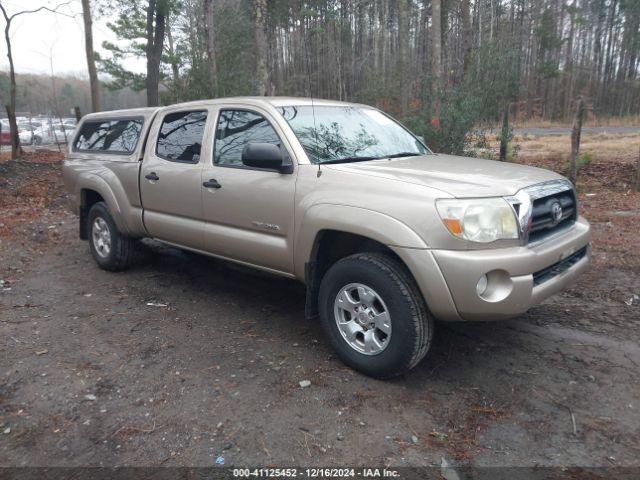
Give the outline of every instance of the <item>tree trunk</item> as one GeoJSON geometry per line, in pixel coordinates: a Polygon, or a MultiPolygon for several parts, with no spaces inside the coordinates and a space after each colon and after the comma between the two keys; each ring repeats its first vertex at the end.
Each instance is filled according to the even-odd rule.
{"type": "Polygon", "coordinates": [[[585,109],[584,100],[579,96],[576,106],[576,110],[571,138],[571,150],[570,165],[569,178],[575,186],[577,179],[577,169],[581,136],[581,132],[585,109]]]}
{"type": "Polygon", "coordinates": [[[173,38],[168,20],[166,20],[166,32],[170,62],[174,84],[175,101],[180,103],[181,99],[182,89],[178,60],[175,51],[173,38]]]}
{"type": "Polygon", "coordinates": [[[266,15],[267,7],[266,0],[254,0],[254,24],[256,48],[257,59],[256,60],[256,94],[262,96],[268,95],[270,91],[269,84],[269,77],[267,67],[267,50],[266,27],[266,15]]]}
{"type": "Polygon", "coordinates": [[[461,15],[462,31],[461,33],[462,37],[461,41],[462,47],[462,65],[463,77],[467,70],[469,65],[471,49],[472,35],[470,16],[470,0],[461,0],[461,15]]]}
{"type": "Polygon", "coordinates": [[[147,106],[159,106],[159,94],[160,66],[162,54],[165,32],[165,25],[166,15],[164,3],[160,0],[160,4],[155,0],[149,0],[147,14],[147,21],[146,25],[147,41],[146,49],[147,65],[146,90],[147,96],[147,106]]]}
{"type": "Polygon", "coordinates": [[[10,126],[11,144],[11,155],[12,159],[19,159],[22,155],[22,151],[20,144],[15,113],[16,105],[16,82],[10,35],[10,20],[5,17],[6,22],[5,31],[5,38],[7,49],[7,53],[10,69],[10,103],[6,106],[7,114],[10,126]]]}
{"type": "Polygon", "coordinates": [[[85,49],[88,69],[90,84],[92,111],[96,112],[101,110],[100,100],[99,83],[96,67],[95,58],[95,54],[93,46],[92,19],[90,7],[90,0],[82,0],[83,17],[84,23],[85,45],[85,49]]]}
{"type": "Polygon", "coordinates": [[[208,70],[210,94],[211,97],[215,97],[218,93],[217,76],[217,69],[215,49],[214,11],[213,4],[215,0],[204,0],[204,14],[205,40],[208,66],[208,70]]]}
{"type": "Polygon", "coordinates": [[[440,126],[440,101],[442,76],[441,49],[442,44],[441,23],[441,0],[432,0],[432,27],[431,31],[432,51],[432,58],[431,71],[432,75],[431,84],[431,122],[432,126],[439,130],[440,126]]]}
{"type": "Polygon", "coordinates": [[[398,0],[398,20],[399,62],[401,110],[402,116],[405,117],[408,111],[409,95],[409,84],[410,80],[409,76],[408,65],[409,31],[409,27],[408,4],[407,0],[398,0]]]}
{"type": "Polygon", "coordinates": [[[567,39],[565,67],[565,87],[564,89],[565,103],[563,111],[563,116],[566,121],[569,117],[570,100],[573,95],[573,49],[574,39],[576,8],[577,0],[573,0],[572,10],[570,14],[570,27],[569,34],[567,39]]]}

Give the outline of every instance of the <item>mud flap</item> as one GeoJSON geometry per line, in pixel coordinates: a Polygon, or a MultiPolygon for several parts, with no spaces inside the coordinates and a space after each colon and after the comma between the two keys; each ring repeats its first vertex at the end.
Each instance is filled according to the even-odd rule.
{"type": "Polygon", "coordinates": [[[309,262],[305,264],[306,301],[305,302],[305,318],[309,320],[315,319],[319,316],[318,303],[319,283],[317,280],[317,266],[316,262],[309,262]]]}
{"type": "Polygon", "coordinates": [[[88,209],[84,205],[79,208],[79,238],[83,240],[88,240],[88,227],[87,223],[88,213],[88,209]]]}

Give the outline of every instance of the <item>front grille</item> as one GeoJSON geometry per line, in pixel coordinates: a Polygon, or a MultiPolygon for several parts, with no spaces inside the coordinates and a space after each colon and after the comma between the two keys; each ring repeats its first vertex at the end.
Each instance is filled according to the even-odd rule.
{"type": "Polygon", "coordinates": [[[533,281],[535,287],[549,280],[570,268],[583,258],[584,258],[587,252],[587,245],[581,249],[557,263],[550,266],[533,274],[533,281]]]}
{"type": "Polygon", "coordinates": [[[540,241],[553,234],[569,227],[575,222],[577,214],[577,208],[575,196],[573,190],[566,190],[533,200],[532,209],[531,226],[529,232],[528,242],[532,243],[540,241]],[[562,213],[561,218],[554,218],[554,205],[560,205],[562,213]]]}

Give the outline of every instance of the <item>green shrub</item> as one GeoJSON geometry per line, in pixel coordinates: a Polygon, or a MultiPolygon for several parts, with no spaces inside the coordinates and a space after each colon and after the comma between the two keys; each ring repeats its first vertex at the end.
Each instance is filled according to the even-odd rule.
{"type": "Polygon", "coordinates": [[[597,159],[597,157],[595,153],[591,152],[584,152],[580,157],[578,160],[577,168],[579,170],[585,167],[591,163],[593,161],[597,159]]]}
{"type": "MultiPolygon", "coordinates": [[[[596,154],[592,152],[585,152],[578,158],[576,168],[577,172],[581,171],[584,167],[588,166],[591,162],[595,161],[597,158],[596,154]]],[[[570,169],[570,158],[565,165],[565,172],[569,173],[570,169]]]]}

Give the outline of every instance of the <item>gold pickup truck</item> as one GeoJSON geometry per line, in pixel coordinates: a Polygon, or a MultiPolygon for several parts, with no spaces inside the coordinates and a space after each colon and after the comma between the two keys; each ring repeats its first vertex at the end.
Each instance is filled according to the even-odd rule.
{"type": "Polygon", "coordinates": [[[421,140],[389,116],[370,106],[332,101],[276,97],[245,97],[201,101],[164,107],[103,112],[85,116],[79,124],[64,164],[64,177],[79,217],[80,238],[89,240],[90,251],[100,267],[111,271],[129,267],[136,239],[150,237],[173,246],[235,262],[304,282],[307,288],[306,316],[320,321],[330,343],[345,363],[370,376],[387,378],[407,372],[423,358],[430,347],[435,321],[497,320],[514,317],[575,281],[588,266],[590,227],[579,214],[575,191],[568,180],[550,171],[514,164],[432,153],[421,140]]]}

